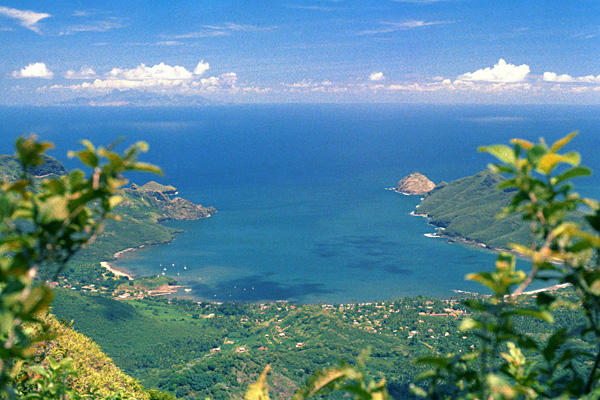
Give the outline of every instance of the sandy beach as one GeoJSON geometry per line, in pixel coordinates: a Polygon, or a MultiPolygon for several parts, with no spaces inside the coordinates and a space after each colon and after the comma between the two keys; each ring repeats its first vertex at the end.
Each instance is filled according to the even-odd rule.
{"type": "Polygon", "coordinates": [[[133,280],[134,278],[130,275],[126,273],[119,271],[111,267],[111,266],[108,262],[104,262],[104,261],[100,263],[102,267],[103,267],[117,276],[124,276],[128,278],[129,280],[133,280]]]}

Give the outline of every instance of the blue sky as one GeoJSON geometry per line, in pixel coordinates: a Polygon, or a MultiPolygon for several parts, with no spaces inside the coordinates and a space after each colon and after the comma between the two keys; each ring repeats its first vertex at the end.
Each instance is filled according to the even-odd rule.
{"type": "Polygon", "coordinates": [[[527,104],[552,103],[597,104],[600,100],[600,0],[543,1],[455,0],[278,0],[160,1],[144,0],[116,1],[0,1],[0,104],[46,104],[78,97],[96,97],[117,89],[132,89],[168,95],[197,96],[223,101],[244,103],[293,102],[492,103],[527,104]]]}

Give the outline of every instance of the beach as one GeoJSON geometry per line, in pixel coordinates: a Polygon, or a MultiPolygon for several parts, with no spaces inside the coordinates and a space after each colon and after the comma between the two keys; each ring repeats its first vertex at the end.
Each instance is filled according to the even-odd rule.
{"type": "Polygon", "coordinates": [[[119,271],[113,268],[112,267],[108,262],[104,262],[104,261],[99,264],[103,267],[117,276],[124,276],[128,278],[129,280],[133,280],[134,279],[132,275],[119,271]]]}

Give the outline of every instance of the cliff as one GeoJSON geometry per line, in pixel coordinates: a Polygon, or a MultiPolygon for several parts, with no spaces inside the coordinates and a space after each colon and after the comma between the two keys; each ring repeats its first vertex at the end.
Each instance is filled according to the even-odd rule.
{"type": "Polygon", "coordinates": [[[416,172],[405,177],[399,181],[395,189],[396,192],[409,195],[422,195],[427,193],[431,191],[435,186],[434,182],[433,182],[420,173],[416,172]]]}
{"type": "MultiPolygon", "coordinates": [[[[157,221],[174,220],[192,220],[211,216],[216,213],[215,207],[204,207],[201,205],[197,205],[188,200],[178,197],[172,198],[169,196],[177,194],[177,189],[172,186],[165,186],[152,181],[142,186],[132,184],[129,188],[124,190],[131,200],[139,200],[158,211],[157,221]]],[[[125,207],[133,205],[131,201],[123,203],[125,207]]]]}

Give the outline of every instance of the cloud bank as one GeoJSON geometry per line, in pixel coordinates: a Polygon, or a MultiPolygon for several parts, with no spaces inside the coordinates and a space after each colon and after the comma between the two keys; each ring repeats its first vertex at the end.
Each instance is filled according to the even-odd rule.
{"type": "Polygon", "coordinates": [[[214,77],[201,78],[209,69],[209,63],[202,60],[194,67],[193,72],[182,66],[173,66],[163,63],[150,66],[142,64],[132,69],[114,68],[100,78],[92,68],[85,68],[78,72],[70,70],[64,75],[66,79],[97,79],[79,84],[66,87],[54,84],[53,89],[89,90],[134,89],[188,91],[193,90],[216,91],[221,89],[236,90],[237,76],[234,72],[225,73],[214,77]]]}

